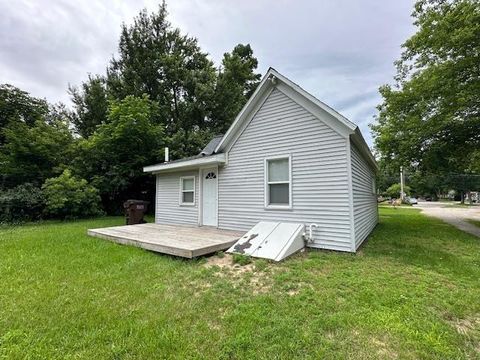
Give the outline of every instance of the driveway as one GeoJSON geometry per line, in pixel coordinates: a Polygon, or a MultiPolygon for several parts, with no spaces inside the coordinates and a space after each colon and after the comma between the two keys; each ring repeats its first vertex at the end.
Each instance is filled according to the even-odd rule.
{"type": "Polygon", "coordinates": [[[438,218],[456,227],[461,230],[474,235],[480,237],[480,227],[474,225],[466,221],[468,219],[472,219],[480,221],[480,205],[474,206],[459,206],[458,203],[444,202],[433,202],[419,201],[418,205],[413,206],[421,209],[424,214],[438,218]]]}

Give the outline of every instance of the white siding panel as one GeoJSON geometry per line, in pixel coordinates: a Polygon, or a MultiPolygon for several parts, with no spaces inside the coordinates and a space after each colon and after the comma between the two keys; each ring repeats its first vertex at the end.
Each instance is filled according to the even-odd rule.
{"type": "Polygon", "coordinates": [[[346,251],[352,251],[352,246],[348,199],[347,140],[322,122],[279,90],[275,88],[230,150],[228,157],[228,165],[219,169],[219,228],[247,231],[260,221],[288,221],[308,224],[315,223],[320,226],[314,231],[315,242],[312,247],[346,251]],[[264,159],[267,157],[291,154],[292,171],[293,208],[289,210],[274,210],[264,208],[264,159]]]}
{"type": "Polygon", "coordinates": [[[363,241],[367,238],[378,222],[378,212],[376,195],[374,194],[373,189],[375,174],[364,158],[361,155],[359,151],[353,143],[351,143],[352,178],[353,197],[354,209],[354,220],[356,249],[360,246],[363,241]]]}
{"type": "Polygon", "coordinates": [[[197,171],[179,172],[163,174],[158,174],[156,180],[156,199],[155,222],[159,224],[175,224],[198,225],[198,208],[199,204],[198,200],[199,192],[198,169],[197,171]],[[183,205],[179,205],[180,177],[184,176],[195,176],[195,206],[183,205]]]}

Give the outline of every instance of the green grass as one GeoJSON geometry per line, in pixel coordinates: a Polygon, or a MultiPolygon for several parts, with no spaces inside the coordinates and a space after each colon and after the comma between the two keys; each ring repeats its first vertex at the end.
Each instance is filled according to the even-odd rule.
{"type": "Polygon", "coordinates": [[[229,268],[206,267],[206,259],[187,261],[85,236],[86,228],[109,226],[124,223],[120,217],[64,223],[54,222],[0,228],[0,359],[71,359],[238,358],[275,358],[428,359],[480,359],[480,240],[435,219],[423,216],[416,210],[381,208],[379,225],[357,255],[324,251],[307,251],[278,264],[257,260],[248,265],[229,268]]]}
{"type": "Polygon", "coordinates": [[[480,227],[480,220],[471,219],[467,219],[467,221],[474,225],[478,227],[480,227]]]}
{"type": "MultiPolygon", "coordinates": [[[[391,204],[387,202],[381,202],[383,203],[379,203],[378,206],[380,208],[394,208],[394,206],[391,204]]],[[[395,208],[399,208],[410,209],[414,208],[413,205],[406,204],[402,204],[400,205],[396,205],[395,204],[395,208]]]]}
{"type": "Polygon", "coordinates": [[[252,261],[252,257],[250,256],[245,255],[241,254],[233,254],[232,259],[233,263],[235,264],[239,264],[240,266],[244,266],[250,264],[252,261]]]}

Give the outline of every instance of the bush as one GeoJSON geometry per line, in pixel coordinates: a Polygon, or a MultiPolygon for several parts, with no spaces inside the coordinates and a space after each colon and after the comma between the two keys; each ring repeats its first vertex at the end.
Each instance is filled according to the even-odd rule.
{"type": "Polygon", "coordinates": [[[67,169],[58,177],[47,179],[42,187],[46,205],[45,212],[46,216],[61,218],[74,218],[96,216],[104,214],[101,208],[101,200],[98,189],[88,184],[86,180],[71,175],[71,171],[67,169]]]}
{"type": "Polygon", "coordinates": [[[45,201],[41,189],[29,183],[25,183],[14,188],[2,191],[0,191],[0,222],[9,222],[7,223],[38,220],[40,218],[45,206],[45,201]]]}

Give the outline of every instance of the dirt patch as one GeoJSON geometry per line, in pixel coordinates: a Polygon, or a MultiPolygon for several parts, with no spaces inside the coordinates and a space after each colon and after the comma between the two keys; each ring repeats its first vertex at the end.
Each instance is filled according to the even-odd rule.
{"type": "Polygon", "coordinates": [[[300,293],[300,289],[296,288],[298,289],[291,289],[287,291],[287,295],[291,296],[295,296],[299,294],[300,293]]]}
{"type": "Polygon", "coordinates": [[[470,316],[466,317],[462,319],[452,316],[452,314],[448,314],[445,318],[446,320],[457,332],[459,334],[466,338],[472,347],[475,355],[480,354],[480,341],[478,340],[480,336],[480,314],[474,314],[470,316]]]}
{"type": "Polygon", "coordinates": [[[353,329],[350,331],[355,343],[362,344],[362,346],[367,343],[369,347],[368,348],[372,354],[372,356],[374,352],[378,356],[373,356],[373,358],[386,359],[397,359],[400,357],[392,345],[390,340],[388,336],[384,335],[376,335],[372,334],[366,338],[363,330],[353,329]]]}
{"type": "Polygon", "coordinates": [[[215,276],[226,279],[232,283],[234,287],[240,287],[250,291],[254,294],[260,294],[267,293],[271,290],[272,284],[272,279],[269,272],[264,268],[261,270],[256,267],[256,260],[254,260],[250,263],[246,265],[241,265],[234,263],[232,255],[228,254],[222,254],[222,256],[214,255],[208,258],[204,266],[208,268],[218,267],[221,270],[215,272],[215,276]]]}
{"type": "Polygon", "coordinates": [[[205,261],[204,266],[208,268],[212,267],[217,266],[221,268],[228,267],[232,267],[233,263],[232,257],[228,254],[224,254],[223,256],[213,255],[207,258],[206,259],[206,263],[205,261]]]}
{"type": "Polygon", "coordinates": [[[272,285],[270,282],[270,278],[268,277],[264,277],[254,276],[249,279],[249,286],[254,294],[259,295],[257,294],[262,294],[270,292],[272,285]]]}
{"type": "Polygon", "coordinates": [[[386,342],[381,340],[377,338],[373,338],[372,340],[372,344],[376,345],[378,355],[383,359],[398,359],[398,354],[390,348],[386,342]]]}
{"type": "Polygon", "coordinates": [[[450,322],[454,326],[458,333],[468,336],[474,332],[480,331],[480,316],[476,315],[478,316],[474,316],[468,317],[464,319],[457,319],[450,322]]]}
{"type": "Polygon", "coordinates": [[[223,254],[223,256],[214,255],[209,257],[204,265],[205,267],[210,268],[216,266],[223,270],[231,270],[239,274],[251,272],[256,268],[253,262],[249,264],[242,266],[233,262],[233,257],[229,254],[223,254]]]}

